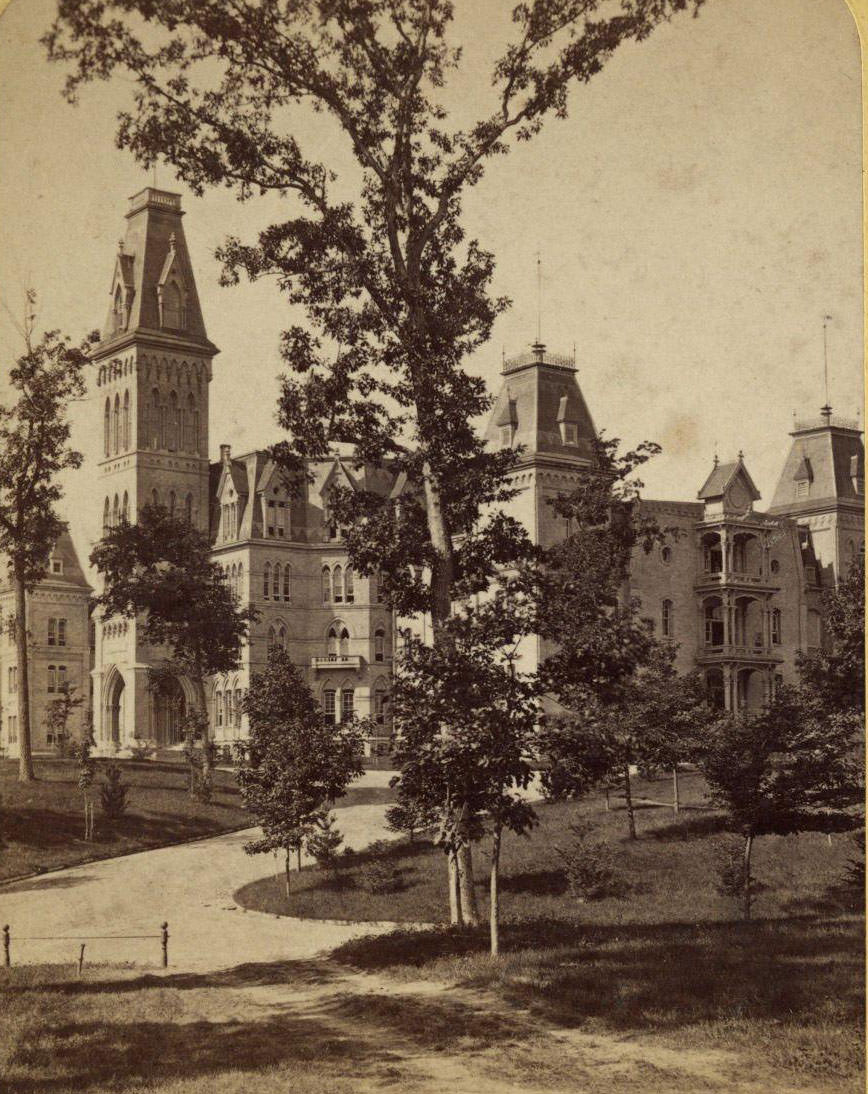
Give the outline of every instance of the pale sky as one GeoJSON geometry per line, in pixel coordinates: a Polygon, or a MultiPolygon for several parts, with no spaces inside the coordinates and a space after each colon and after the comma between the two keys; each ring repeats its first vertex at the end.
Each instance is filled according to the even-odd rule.
{"type": "MultiPolygon", "coordinates": [[[[665,448],[644,474],[647,497],[694,499],[717,450],[724,461],[741,449],[767,506],[789,444],[793,413],[815,415],[824,401],[822,315],[829,314],[830,400],[836,412],[853,418],[862,408],[863,338],[860,61],[857,31],[844,0],[708,0],[698,19],[681,17],[643,43],[623,49],[590,85],[574,89],[568,121],[551,120],[537,139],[494,161],[466,203],[468,231],[497,256],[496,290],[514,301],[471,366],[497,391],[502,353],[519,353],[536,337],[536,254],[543,256],[542,336],[553,351],[577,351],[579,381],[598,427],[632,445],[647,437],[665,448]]],[[[52,20],[52,0],[13,0],[0,19],[0,343],[4,373],[20,345],[6,309],[19,318],[25,285],[39,291],[41,323],[79,337],[105,320],[115,253],[129,196],[152,181],[114,144],[115,118],[131,88],[119,81],[83,89],[77,109],[61,100],[62,70],[46,63],[37,40],[52,20]]],[[[295,320],[270,283],[221,290],[214,250],[229,232],[249,240],[263,226],[292,215],[292,203],[271,197],[240,204],[225,190],[198,199],[184,192],[185,226],[209,337],[220,347],[211,388],[211,455],[227,442],[237,454],[280,439],[275,422],[279,331],[295,320]]],[[[466,43],[462,71],[451,102],[460,121],[468,120],[488,92],[485,74],[508,30],[509,2],[458,0],[455,40],[466,43]]],[[[84,562],[100,519],[91,466],[69,480],[64,508],[84,562]]],[[[76,409],[75,442],[91,457],[101,432],[101,411],[84,403],[76,409]]],[[[309,149],[333,136],[323,121],[304,121],[301,131],[309,149]]],[[[158,186],[180,190],[168,168],[159,168],[158,186]]]]}

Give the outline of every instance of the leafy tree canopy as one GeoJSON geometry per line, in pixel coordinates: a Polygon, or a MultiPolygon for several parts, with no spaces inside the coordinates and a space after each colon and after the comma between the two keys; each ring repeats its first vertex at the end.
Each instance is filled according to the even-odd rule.
{"type": "Polygon", "coordinates": [[[799,657],[798,666],[802,684],[811,691],[826,709],[835,711],[850,710],[865,712],[865,567],[864,554],[860,553],[847,573],[834,589],[824,594],[825,624],[831,647],[799,657]]]}

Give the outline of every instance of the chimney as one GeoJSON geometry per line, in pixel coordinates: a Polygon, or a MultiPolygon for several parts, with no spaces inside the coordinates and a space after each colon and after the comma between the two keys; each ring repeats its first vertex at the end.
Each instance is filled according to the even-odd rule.
{"type": "Polygon", "coordinates": [[[228,444],[220,444],[220,457],[222,465],[227,465],[230,463],[231,455],[231,446],[228,444]]]}

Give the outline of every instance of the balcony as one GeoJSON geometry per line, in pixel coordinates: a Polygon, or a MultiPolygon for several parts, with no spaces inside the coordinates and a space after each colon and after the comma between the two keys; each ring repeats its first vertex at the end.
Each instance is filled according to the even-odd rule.
{"type": "Polygon", "coordinates": [[[762,645],[730,644],[713,645],[707,644],[699,647],[697,655],[698,660],[702,662],[733,661],[762,662],[779,662],[784,660],[776,648],[762,645]]]}
{"type": "Polygon", "coordinates": [[[719,587],[725,584],[746,587],[779,588],[778,584],[772,581],[771,577],[750,573],[728,570],[730,571],[704,571],[697,576],[694,581],[694,587],[698,588],[719,587]]]}
{"type": "Polygon", "coordinates": [[[345,670],[360,671],[362,663],[362,659],[360,655],[332,654],[321,656],[312,656],[311,661],[311,667],[314,671],[345,670]]]}

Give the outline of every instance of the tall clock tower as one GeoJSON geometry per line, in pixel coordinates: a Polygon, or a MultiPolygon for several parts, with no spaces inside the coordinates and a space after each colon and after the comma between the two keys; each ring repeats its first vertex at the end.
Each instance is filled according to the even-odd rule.
{"type": "MultiPolygon", "coordinates": [[[[93,530],[95,540],[125,515],[132,521],[144,505],[157,502],[207,532],[209,525],[208,400],[213,358],[219,351],[206,334],[182,222],[180,195],[148,187],[130,199],[126,230],[115,258],[107,319],[90,363],[102,444],[96,487],[102,500],[101,527],[93,530]]],[[[156,694],[149,685],[148,668],[163,658],[141,642],[135,620],[97,619],[93,698],[95,738],[101,752],[129,746],[135,736],[165,745],[179,742],[184,705],[193,695],[183,680],[174,694],[156,694]]]]}

